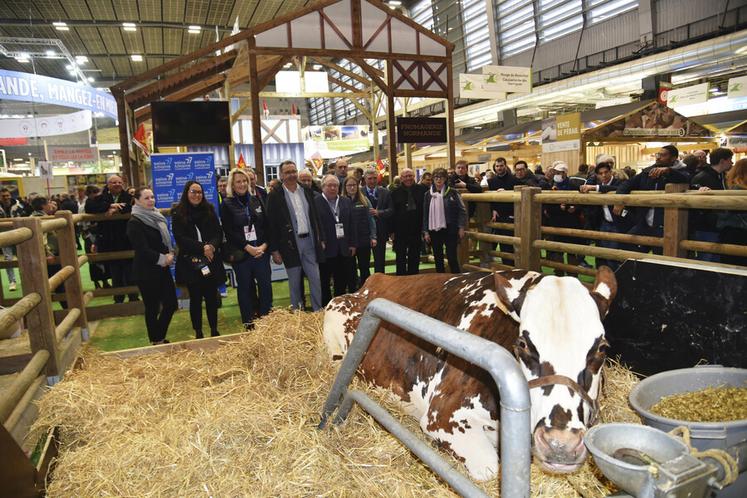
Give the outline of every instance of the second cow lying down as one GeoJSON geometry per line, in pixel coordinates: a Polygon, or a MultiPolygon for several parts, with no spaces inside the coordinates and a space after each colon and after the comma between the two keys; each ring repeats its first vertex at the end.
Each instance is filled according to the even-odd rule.
{"type": "MultiPolygon", "coordinates": [[[[396,277],[375,273],[360,291],[333,299],[325,310],[324,339],[332,359],[342,359],[352,339],[363,311],[370,300],[382,297],[494,342],[514,353],[530,385],[532,438],[534,458],[545,470],[564,473],[577,470],[586,458],[583,435],[596,416],[602,366],[606,357],[607,344],[601,322],[616,292],[616,281],[611,269],[601,267],[591,292],[575,278],[549,276],[522,270],[490,273],[436,274],[396,277]]],[[[422,430],[462,461],[475,479],[486,480],[495,477],[498,471],[499,395],[496,386],[486,372],[388,323],[383,322],[360,366],[359,375],[368,382],[390,390],[401,401],[407,413],[418,419],[422,430]]]]}

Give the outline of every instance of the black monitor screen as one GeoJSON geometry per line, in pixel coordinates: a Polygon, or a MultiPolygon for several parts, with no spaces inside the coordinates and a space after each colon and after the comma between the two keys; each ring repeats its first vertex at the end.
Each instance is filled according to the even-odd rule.
{"type": "Polygon", "coordinates": [[[228,101],[178,102],[159,101],[151,103],[151,109],[155,146],[214,145],[230,144],[231,136],[228,101]]]}

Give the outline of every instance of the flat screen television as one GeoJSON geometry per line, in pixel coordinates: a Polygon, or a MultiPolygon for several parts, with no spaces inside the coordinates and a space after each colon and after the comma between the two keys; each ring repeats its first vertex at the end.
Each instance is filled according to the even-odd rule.
{"type": "Polygon", "coordinates": [[[228,101],[177,102],[160,101],[151,103],[151,111],[155,146],[216,145],[230,144],[231,136],[228,101]]]}

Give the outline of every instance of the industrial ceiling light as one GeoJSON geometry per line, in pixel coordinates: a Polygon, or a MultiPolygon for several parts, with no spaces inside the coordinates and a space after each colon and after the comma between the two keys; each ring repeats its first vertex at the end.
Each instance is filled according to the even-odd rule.
{"type": "Polygon", "coordinates": [[[188,33],[193,34],[199,34],[201,30],[201,27],[196,25],[190,25],[188,28],[188,33]]]}
{"type": "Polygon", "coordinates": [[[132,61],[137,62],[141,62],[143,59],[142,55],[138,54],[132,54],[131,57],[132,61]]]}
{"type": "Polygon", "coordinates": [[[28,53],[20,53],[16,59],[19,63],[27,63],[30,61],[30,57],[28,53]]]}
{"type": "Polygon", "coordinates": [[[45,54],[48,58],[52,58],[56,56],[57,55],[55,51],[53,50],[47,50],[45,53],[45,54]]]}
{"type": "Polygon", "coordinates": [[[76,64],[81,65],[86,64],[84,63],[88,62],[88,58],[85,56],[76,56],[75,58],[76,64]]]}
{"type": "Polygon", "coordinates": [[[87,77],[88,82],[93,83],[95,82],[95,79],[94,78],[89,76],[88,79],[87,77]]]}
{"type": "Polygon", "coordinates": [[[69,31],[69,28],[65,22],[54,22],[52,23],[56,30],[61,31],[69,31]]]}
{"type": "Polygon", "coordinates": [[[137,31],[136,23],[128,22],[123,22],[122,24],[124,32],[125,31],[133,32],[137,31]]]}

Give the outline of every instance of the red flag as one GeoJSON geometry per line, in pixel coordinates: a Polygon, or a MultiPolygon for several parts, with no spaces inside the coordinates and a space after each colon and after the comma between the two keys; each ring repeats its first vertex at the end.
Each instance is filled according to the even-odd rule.
{"type": "Polygon", "coordinates": [[[298,114],[297,106],[293,103],[292,102],[291,111],[291,116],[294,116],[298,114]]]}
{"type": "Polygon", "coordinates": [[[240,169],[245,169],[246,167],[246,163],[243,157],[243,153],[242,155],[241,153],[239,159],[237,163],[237,167],[240,169]]]}
{"type": "Polygon", "coordinates": [[[146,131],[143,123],[141,123],[137,129],[133,137],[133,143],[143,151],[147,155],[149,155],[149,150],[146,131]]]}
{"type": "Polygon", "coordinates": [[[269,108],[268,108],[266,100],[263,100],[263,113],[265,117],[268,117],[269,115],[269,108]]]}

